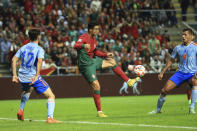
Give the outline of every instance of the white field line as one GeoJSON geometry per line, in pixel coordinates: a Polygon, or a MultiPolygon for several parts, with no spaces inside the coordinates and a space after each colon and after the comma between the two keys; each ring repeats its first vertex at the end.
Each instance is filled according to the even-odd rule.
{"type": "MultiPolygon", "coordinates": [[[[84,124],[99,125],[108,125],[121,126],[125,126],[140,127],[145,127],[160,128],[167,128],[182,129],[186,129],[197,130],[197,127],[193,127],[181,126],[168,126],[162,125],[164,126],[160,125],[155,125],[139,124],[131,124],[127,123],[129,124],[119,123],[110,123],[98,122],[82,121],[63,121],[64,123],[77,124],[84,124]]],[[[25,119],[25,121],[36,122],[46,122],[46,120],[39,120],[25,119]]],[[[0,120],[8,120],[8,121],[12,120],[16,121],[18,119],[12,118],[0,118],[0,120]]]]}

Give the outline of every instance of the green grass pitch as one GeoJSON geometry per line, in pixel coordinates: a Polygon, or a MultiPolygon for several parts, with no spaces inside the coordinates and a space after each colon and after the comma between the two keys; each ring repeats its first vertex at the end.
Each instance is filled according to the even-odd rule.
{"type": "Polygon", "coordinates": [[[197,130],[197,114],[193,115],[189,115],[188,112],[189,104],[188,106],[186,95],[169,95],[164,106],[162,114],[149,115],[148,112],[152,111],[156,106],[158,95],[156,96],[131,96],[109,97],[101,97],[102,106],[102,110],[110,117],[106,118],[100,118],[96,117],[96,109],[92,98],[74,98],[56,99],[56,107],[54,115],[56,119],[64,121],[63,123],[59,124],[48,124],[40,120],[46,120],[47,111],[46,106],[46,99],[39,99],[29,100],[25,108],[25,113],[24,115],[25,119],[31,119],[31,122],[27,120],[23,122],[16,120],[16,114],[18,110],[19,106],[19,100],[0,100],[0,131],[66,131],[130,131],[178,131],[193,130],[197,130]],[[6,120],[3,118],[9,118],[6,120]]]}

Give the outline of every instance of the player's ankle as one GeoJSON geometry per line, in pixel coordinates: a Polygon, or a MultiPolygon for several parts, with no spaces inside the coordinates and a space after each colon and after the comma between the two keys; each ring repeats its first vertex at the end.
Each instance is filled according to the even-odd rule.
{"type": "Polygon", "coordinates": [[[21,109],[20,107],[19,111],[23,111],[22,107],[21,109]]]}

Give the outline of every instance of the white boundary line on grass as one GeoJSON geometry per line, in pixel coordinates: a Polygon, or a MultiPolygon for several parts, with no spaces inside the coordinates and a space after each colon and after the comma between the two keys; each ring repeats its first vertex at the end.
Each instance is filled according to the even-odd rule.
{"type": "MultiPolygon", "coordinates": [[[[109,125],[122,126],[126,126],[141,127],[146,127],[161,128],[167,128],[182,129],[186,129],[197,130],[197,127],[193,127],[179,126],[167,126],[163,125],[165,126],[159,125],[154,125],[138,124],[132,124],[116,123],[109,123],[105,122],[107,123],[102,122],[98,122],[82,121],[63,121],[64,123],[77,124],[84,124],[99,125],[109,125]]],[[[25,119],[25,121],[36,122],[46,122],[46,120],[37,120],[25,119]]],[[[0,120],[13,120],[15,121],[19,119],[11,118],[0,118],[0,120]]]]}

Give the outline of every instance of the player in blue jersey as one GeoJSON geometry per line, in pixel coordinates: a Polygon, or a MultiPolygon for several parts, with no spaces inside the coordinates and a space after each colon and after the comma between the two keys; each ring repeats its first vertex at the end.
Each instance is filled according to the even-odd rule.
{"type": "Polygon", "coordinates": [[[13,76],[12,81],[17,83],[20,82],[23,91],[21,96],[21,100],[19,112],[17,114],[18,120],[24,120],[24,118],[23,114],[25,105],[29,98],[33,90],[35,90],[38,94],[42,94],[46,97],[48,98],[47,106],[48,110],[48,116],[46,122],[49,123],[59,123],[62,121],[58,121],[54,119],[53,118],[53,114],[55,106],[55,100],[54,102],[55,97],[49,86],[45,80],[39,75],[42,64],[42,60],[44,57],[44,51],[38,44],[41,37],[40,32],[38,29],[31,29],[28,34],[31,42],[23,46],[19,49],[15,55],[12,60],[13,76]],[[21,60],[21,65],[18,72],[18,76],[17,77],[16,64],[18,60],[21,60]]]}
{"type": "Polygon", "coordinates": [[[170,78],[164,86],[161,91],[161,93],[158,99],[157,105],[157,109],[151,112],[150,113],[150,114],[161,113],[161,110],[164,103],[165,102],[167,93],[176,87],[180,85],[185,82],[187,82],[192,85],[192,97],[191,104],[189,109],[189,113],[192,114],[194,114],[195,113],[194,108],[195,108],[195,104],[197,97],[197,78],[195,74],[196,74],[197,70],[197,44],[192,41],[193,40],[195,35],[194,34],[192,30],[188,28],[184,29],[183,30],[182,35],[183,41],[183,43],[175,47],[172,53],[171,57],[168,61],[166,65],[162,71],[158,76],[158,79],[162,81],[163,75],[168,68],[170,67],[173,62],[175,58],[179,58],[179,68],[177,72],[170,78]]]}

